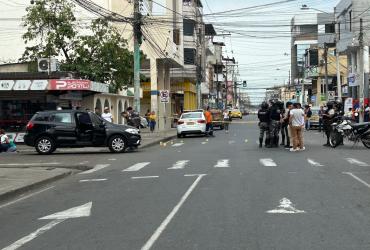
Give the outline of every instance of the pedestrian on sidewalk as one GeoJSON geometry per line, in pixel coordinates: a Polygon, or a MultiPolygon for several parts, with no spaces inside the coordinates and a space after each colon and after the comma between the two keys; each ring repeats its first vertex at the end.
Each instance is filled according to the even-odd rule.
{"type": "Polygon", "coordinates": [[[305,149],[303,139],[303,131],[305,123],[305,114],[301,107],[302,106],[298,103],[293,104],[293,108],[290,113],[290,124],[292,132],[293,144],[293,148],[290,149],[291,152],[300,151],[306,150],[305,149]]]}
{"type": "Polygon", "coordinates": [[[229,127],[230,119],[231,115],[230,117],[230,113],[226,108],[223,113],[223,119],[225,131],[227,134],[229,131],[229,127]]]}
{"type": "Polygon", "coordinates": [[[151,133],[152,132],[154,132],[156,124],[156,118],[157,120],[156,116],[155,111],[152,111],[150,114],[148,120],[149,118],[149,123],[151,133]]]}
{"type": "Polygon", "coordinates": [[[148,109],[146,113],[145,114],[145,119],[147,120],[148,124],[150,123],[150,119],[149,118],[151,114],[150,110],[148,109]]]}
{"type": "Polygon", "coordinates": [[[209,106],[206,108],[206,112],[205,110],[204,115],[206,119],[206,135],[209,136],[214,136],[213,131],[213,122],[212,124],[213,120],[212,115],[210,111],[210,107],[209,106]]]}
{"type": "Polygon", "coordinates": [[[101,116],[103,119],[111,123],[113,123],[113,116],[110,112],[109,107],[105,107],[104,110],[104,112],[101,116]]]}
{"type": "Polygon", "coordinates": [[[282,137],[282,141],[281,145],[284,146],[286,147],[284,148],[290,148],[290,141],[289,124],[290,112],[293,107],[293,106],[292,102],[287,102],[286,104],[286,108],[281,122],[282,126],[281,133],[282,137]],[[285,142],[286,140],[286,144],[285,142]]]}

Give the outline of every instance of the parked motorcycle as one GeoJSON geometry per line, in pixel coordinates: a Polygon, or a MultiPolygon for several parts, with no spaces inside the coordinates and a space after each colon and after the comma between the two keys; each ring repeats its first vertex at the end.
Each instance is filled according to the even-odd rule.
{"type": "Polygon", "coordinates": [[[361,141],[365,147],[370,149],[370,122],[362,123],[353,123],[350,118],[340,117],[332,125],[332,129],[329,140],[331,147],[335,148],[343,143],[345,139],[351,141],[355,144],[361,141]]]}

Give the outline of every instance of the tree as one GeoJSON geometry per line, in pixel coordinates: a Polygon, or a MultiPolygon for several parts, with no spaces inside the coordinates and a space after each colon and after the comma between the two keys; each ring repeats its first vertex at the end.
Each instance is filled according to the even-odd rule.
{"type": "Polygon", "coordinates": [[[68,1],[62,0],[38,0],[26,9],[27,13],[23,20],[22,25],[26,28],[26,32],[22,37],[26,44],[26,49],[21,60],[26,61],[34,61],[38,58],[47,57],[55,57],[61,54],[68,63],[70,60],[70,54],[73,49],[73,44],[75,40],[77,33],[75,28],[77,24],[74,14],[74,5],[68,1]]]}
{"type": "Polygon", "coordinates": [[[77,43],[76,42],[72,61],[64,66],[65,69],[79,72],[82,77],[96,81],[103,82],[111,83],[111,89],[114,93],[121,89],[126,85],[130,85],[133,81],[133,53],[128,50],[127,45],[127,41],[120,35],[119,30],[104,19],[97,19],[92,21],[91,28],[91,35],[80,36],[77,43]]]}

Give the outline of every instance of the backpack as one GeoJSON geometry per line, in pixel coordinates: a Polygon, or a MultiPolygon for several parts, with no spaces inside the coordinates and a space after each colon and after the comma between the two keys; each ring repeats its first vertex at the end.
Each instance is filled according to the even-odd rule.
{"type": "Polygon", "coordinates": [[[307,117],[309,118],[312,117],[312,112],[310,108],[307,113],[307,117]]]}

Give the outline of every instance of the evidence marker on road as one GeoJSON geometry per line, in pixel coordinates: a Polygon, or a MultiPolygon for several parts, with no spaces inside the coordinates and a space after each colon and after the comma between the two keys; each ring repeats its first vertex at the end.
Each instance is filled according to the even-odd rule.
{"type": "Polygon", "coordinates": [[[279,201],[280,204],[274,209],[266,211],[266,213],[273,214],[292,214],[307,213],[303,210],[299,210],[295,208],[293,203],[288,199],[286,198],[284,198],[279,201]]]}

